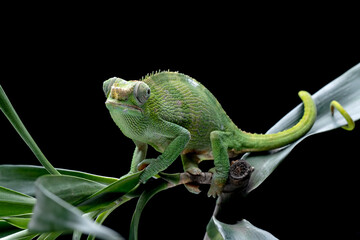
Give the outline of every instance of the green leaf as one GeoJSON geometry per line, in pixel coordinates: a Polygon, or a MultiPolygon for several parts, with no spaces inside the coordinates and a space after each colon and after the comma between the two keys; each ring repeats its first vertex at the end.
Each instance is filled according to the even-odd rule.
{"type": "MultiPolygon", "coordinates": [[[[244,155],[242,159],[244,159],[256,169],[252,174],[249,183],[247,191],[249,193],[260,185],[275,169],[280,163],[292,150],[295,146],[309,136],[338,128],[347,124],[346,120],[337,112],[333,117],[330,111],[330,105],[331,101],[336,100],[342,105],[352,118],[355,121],[360,118],[360,64],[358,64],[314,94],[312,96],[316,104],[317,110],[317,119],[311,130],[303,137],[291,144],[279,150],[259,153],[249,153],[244,155]]],[[[303,112],[303,105],[300,104],[285,116],[266,133],[274,133],[282,131],[296,124],[302,116],[303,112]]]]}
{"type": "Polygon", "coordinates": [[[105,185],[92,181],[82,178],[72,176],[58,175],[60,176],[50,175],[46,175],[41,177],[35,182],[39,185],[56,196],[69,203],[73,204],[81,202],[85,199],[97,192],[106,187],[105,185]]]}
{"type": "Polygon", "coordinates": [[[30,240],[34,238],[38,235],[37,233],[33,233],[27,230],[24,230],[17,232],[6,236],[6,237],[1,238],[1,240],[30,240]]]}
{"type": "Polygon", "coordinates": [[[46,189],[40,182],[36,182],[37,195],[36,193],[37,201],[29,226],[29,230],[33,232],[40,233],[67,231],[79,231],[88,234],[96,235],[99,239],[115,240],[122,239],[120,235],[108,228],[97,224],[85,216],[84,217],[82,212],[68,203],[56,196],[46,189]]]}
{"type": "Polygon", "coordinates": [[[222,239],[231,240],[245,240],[243,239],[250,240],[274,240],[278,239],[268,232],[256,227],[246,220],[244,219],[235,224],[226,224],[219,221],[213,216],[210,222],[207,227],[207,235],[205,239],[214,240],[224,240],[222,239]]]}
{"type": "Polygon", "coordinates": [[[64,232],[55,232],[51,233],[45,233],[40,235],[37,239],[38,240],[54,240],[62,234],[64,232]]]}
{"type": "Polygon", "coordinates": [[[138,185],[141,172],[137,172],[137,173],[124,177],[115,182],[90,196],[86,199],[80,203],[75,203],[78,207],[80,209],[87,212],[96,210],[103,207],[108,205],[123,196],[134,188],[138,185]]]}
{"type": "Polygon", "coordinates": [[[0,187],[0,217],[9,216],[19,215],[22,214],[31,213],[34,205],[35,205],[36,201],[33,197],[14,191],[13,190],[2,187],[0,187]]]}
{"type": "Polygon", "coordinates": [[[43,165],[50,174],[58,175],[60,174],[50,163],[46,158],[29,133],[22,122],[19,117],[5,93],[3,89],[0,84],[0,108],[11,123],[18,133],[29,147],[42,165],[43,165]]]}
{"type": "Polygon", "coordinates": [[[141,214],[144,208],[147,203],[154,195],[167,188],[169,183],[159,180],[154,187],[153,185],[152,185],[142,193],[138,200],[136,208],[133,214],[131,223],[130,228],[130,234],[129,239],[132,240],[137,240],[138,238],[138,227],[141,214]]]}
{"type": "MultiPolygon", "coordinates": [[[[102,224],[111,213],[122,204],[126,202],[127,200],[131,200],[129,199],[124,200],[126,201],[120,201],[122,202],[114,206],[108,210],[103,212],[97,216],[96,221],[97,223],[102,224]]],[[[87,239],[88,240],[95,240],[95,237],[97,236],[89,235],[87,239]]],[[[75,240],[74,238],[73,236],[73,240],[75,240]]]]}
{"type": "Polygon", "coordinates": [[[224,240],[224,239],[214,222],[213,220],[215,217],[213,216],[210,220],[210,221],[207,226],[206,230],[206,234],[204,238],[204,240],[224,240]]]}
{"type": "Polygon", "coordinates": [[[24,215],[20,215],[16,216],[4,217],[0,218],[1,219],[14,226],[18,228],[25,229],[27,229],[28,224],[30,221],[32,215],[31,214],[28,214],[24,215]]]}
{"type": "Polygon", "coordinates": [[[3,220],[0,220],[0,240],[3,237],[8,236],[15,233],[20,231],[21,230],[17,228],[7,222],[3,220]]]}
{"type": "MultiPolygon", "coordinates": [[[[35,196],[35,181],[40,177],[49,173],[44,167],[27,165],[0,165],[0,186],[1,186],[20,192],[31,196],[35,196]]],[[[104,185],[108,185],[118,180],[115,178],[105,177],[78,171],[61,169],[57,169],[62,175],[66,175],[75,176],[96,182],[104,185]]]]}
{"type": "MultiPolygon", "coordinates": [[[[103,212],[101,211],[92,211],[94,212],[90,212],[83,215],[84,216],[88,217],[88,218],[92,219],[96,218],[97,214],[98,216],[100,212],[103,212]]],[[[74,231],[72,236],[72,240],[81,240],[82,234],[82,233],[78,231],[74,231]]],[[[90,234],[89,237],[91,236],[90,234]]]]}

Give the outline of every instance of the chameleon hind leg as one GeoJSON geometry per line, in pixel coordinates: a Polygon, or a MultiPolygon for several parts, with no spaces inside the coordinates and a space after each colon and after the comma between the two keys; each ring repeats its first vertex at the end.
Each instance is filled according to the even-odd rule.
{"type": "Polygon", "coordinates": [[[228,132],[218,131],[213,131],[210,135],[211,146],[213,154],[215,167],[212,169],[213,175],[212,180],[210,188],[208,192],[208,196],[216,197],[220,195],[225,185],[227,180],[230,167],[230,163],[228,153],[228,148],[231,143],[232,134],[228,132]]]}
{"type": "MultiPolygon", "coordinates": [[[[200,160],[196,154],[190,153],[186,153],[188,154],[181,154],[181,157],[184,171],[185,171],[193,175],[200,175],[202,172],[198,165],[200,161],[200,160]]],[[[188,183],[189,184],[184,184],[188,191],[195,194],[199,194],[201,192],[198,184],[188,183]]]]}

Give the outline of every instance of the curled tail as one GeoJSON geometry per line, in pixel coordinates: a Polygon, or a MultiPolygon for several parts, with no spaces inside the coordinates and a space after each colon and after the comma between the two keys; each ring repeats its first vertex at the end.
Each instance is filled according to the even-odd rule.
{"type": "Polygon", "coordinates": [[[295,141],[307,133],[311,128],[316,120],[317,112],[316,106],[311,96],[308,92],[304,91],[300,91],[298,94],[302,100],[304,104],[304,113],[302,117],[298,123],[292,127],[284,131],[272,134],[254,134],[241,131],[241,134],[243,138],[243,146],[242,152],[264,151],[273,149],[281,147],[291,143],[295,141]]]}

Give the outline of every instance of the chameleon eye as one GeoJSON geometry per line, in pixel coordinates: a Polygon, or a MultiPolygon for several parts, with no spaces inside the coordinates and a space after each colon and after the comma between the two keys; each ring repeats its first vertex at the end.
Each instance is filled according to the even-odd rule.
{"type": "Polygon", "coordinates": [[[147,101],[150,96],[151,91],[149,86],[146,83],[142,82],[137,82],[134,88],[134,95],[138,103],[138,104],[142,105],[147,101]]]}

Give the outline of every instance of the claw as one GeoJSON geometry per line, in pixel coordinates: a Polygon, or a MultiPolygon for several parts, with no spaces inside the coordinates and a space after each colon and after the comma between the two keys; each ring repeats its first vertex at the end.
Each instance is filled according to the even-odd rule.
{"type": "Polygon", "coordinates": [[[346,120],[347,121],[347,125],[342,127],[344,129],[350,131],[354,129],[355,128],[355,124],[351,117],[341,105],[340,103],[334,100],[330,103],[330,108],[332,116],[334,115],[334,109],[335,107],[346,120]]]}
{"type": "Polygon", "coordinates": [[[213,180],[210,186],[210,188],[207,195],[209,196],[207,197],[212,197],[214,198],[219,197],[223,190],[225,183],[225,182],[216,181],[216,178],[215,181],[213,177],[213,180]]]}
{"type": "Polygon", "coordinates": [[[222,191],[223,187],[222,187],[218,185],[213,183],[214,184],[211,184],[210,188],[207,194],[209,198],[210,197],[211,197],[215,198],[219,196],[220,196],[220,195],[222,191]]]}
{"type": "Polygon", "coordinates": [[[209,172],[213,173],[212,181],[207,195],[209,196],[207,197],[215,197],[213,198],[219,197],[222,192],[224,187],[227,180],[227,177],[219,177],[216,169],[215,167],[210,169],[209,168],[209,172]]]}

